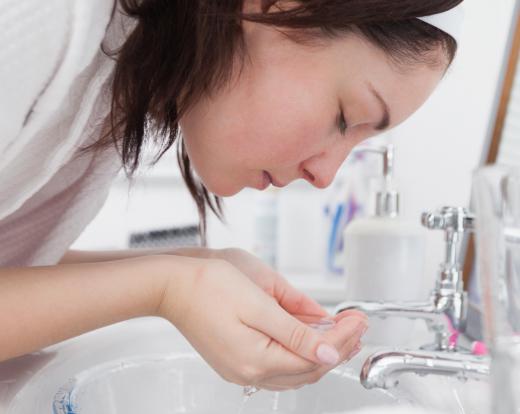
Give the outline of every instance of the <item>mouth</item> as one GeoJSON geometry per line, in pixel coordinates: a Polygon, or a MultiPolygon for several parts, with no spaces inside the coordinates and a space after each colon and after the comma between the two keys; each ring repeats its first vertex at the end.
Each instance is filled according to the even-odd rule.
{"type": "Polygon", "coordinates": [[[262,171],[262,180],[261,182],[256,188],[261,191],[265,190],[271,183],[271,178],[268,172],[266,171],[262,171]]]}
{"type": "Polygon", "coordinates": [[[274,187],[281,188],[285,186],[277,181],[269,172],[265,171],[264,172],[264,176],[270,181],[268,182],[274,186],[274,187]]]}

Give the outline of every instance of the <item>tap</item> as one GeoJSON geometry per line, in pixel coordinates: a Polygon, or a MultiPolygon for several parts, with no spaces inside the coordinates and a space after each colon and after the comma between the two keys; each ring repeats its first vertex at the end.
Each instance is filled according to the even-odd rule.
{"type": "Polygon", "coordinates": [[[488,379],[490,371],[490,358],[485,356],[477,356],[456,352],[434,351],[379,351],[370,356],[363,365],[360,376],[361,383],[366,389],[379,388],[389,388],[397,385],[399,376],[405,373],[415,373],[421,375],[431,374],[455,377],[461,380],[471,379],[476,380],[488,379]]]}
{"type": "Polygon", "coordinates": [[[467,295],[463,288],[462,270],[459,262],[458,255],[461,239],[465,232],[475,230],[475,216],[463,208],[445,207],[434,213],[423,213],[422,224],[431,229],[443,229],[446,235],[446,258],[441,264],[436,284],[428,300],[424,302],[398,302],[394,303],[376,302],[343,302],[336,307],[336,313],[349,309],[358,309],[372,316],[380,317],[399,316],[412,319],[421,319],[425,321],[430,331],[434,332],[436,340],[432,345],[427,345],[416,351],[389,350],[376,352],[367,359],[363,366],[360,376],[361,383],[368,389],[376,387],[387,388],[397,385],[399,375],[410,372],[422,375],[432,374],[456,377],[463,380],[468,379],[480,380],[489,376],[490,368],[490,359],[486,356],[476,356],[469,354],[466,348],[450,340],[455,331],[464,332],[467,312],[467,295]]]}
{"type": "Polygon", "coordinates": [[[463,288],[462,270],[458,258],[458,253],[462,237],[466,231],[474,230],[474,216],[464,208],[450,207],[445,207],[436,212],[422,214],[422,224],[427,228],[444,230],[446,238],[446,258],[441,264],[435,287],[428,300],[421,302],[342,302],[335,309],[336,314],[349,309],[355,309],[365,312],[368,316],[385,318],[386,317],[395,316],[412,319],[421,319],[425,321],[429,330],[436,336],[433,344],[426,345],[422,348],[440,351],[454,350],[457,346],[449,340],[455,331],[464,332],[467,314],[467,295],[463,288]]]}
{"type": "Polygon", "coordinates": [[[344,302],[337,306],[335,310],[336,314],[346,310],[360,310],[368,316],[381,318],[392,317],[400,317],[410,319],[419,319],[425,322],[430,332],[434,333],[435,339],[434,344],[428,344],[423,346],[424,349],[438,350],[446,351],[455,349],[455,344],[450,340],[454,332],[454,325],[461,328],[463,323],[458,322],[462,319],[459,315],[465,314],[465,295],[454,295],[450,297],[442,297],[439,295],[432,295],[429,301],[421,302],[344,302]]]}

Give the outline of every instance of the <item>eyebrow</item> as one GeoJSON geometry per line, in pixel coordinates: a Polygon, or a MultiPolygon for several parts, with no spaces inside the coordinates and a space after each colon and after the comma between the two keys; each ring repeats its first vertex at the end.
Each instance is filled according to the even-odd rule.
{"type": "Polygon", "coordinates": [[[389,108],[387,104],[383,98],[381,96],[375,89],[372,84],[368,84],[369,88],[372,93],[381,105],[383,113],[382,119],[381,120],[375,128],[376,130],[381,131],[387,129],[391,123],[391,118],[389,108]]]}

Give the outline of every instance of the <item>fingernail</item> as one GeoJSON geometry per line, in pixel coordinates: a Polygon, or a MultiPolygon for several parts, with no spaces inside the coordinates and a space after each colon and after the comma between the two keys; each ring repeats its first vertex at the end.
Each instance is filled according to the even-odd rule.
{"type": "Polygon", "coordinates": [[[347,359],[350,360],[358,354],[361,350],[362,346],[361,347],[361,342],[358,342],[354,349],[353,350],[348,356],[347,359]]]}
{"type": "Polygon", "coordinates": [[[340,356],[336,349],[326,344],[321,344],[317,349],[316,354],[319,360],[324,364],[333,365],[338,363],[340,356]]]}
{"type": "Polygon", "coordinates": [[[358,332],[360,337],[363,337],[366,333],[368,329],[368,325],[364,322],[360,322],[357,329],[358,332]]]}

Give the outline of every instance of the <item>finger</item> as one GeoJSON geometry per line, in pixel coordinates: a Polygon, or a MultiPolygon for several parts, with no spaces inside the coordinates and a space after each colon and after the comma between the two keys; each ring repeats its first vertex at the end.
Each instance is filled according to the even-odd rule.
{"type": "Polygon", "coordinates": [[[291,389],[297,389],[302,387],[306,385],[313,384],[317,382],[325,375],[331,370],[328,367],[320,366],[312,371],[307,373],[295,375],[282,375],[274,377],[266,378],[260,385],[261,388],[270,389],[276,388],[291,389]]]}
{"type": "Polygon", "coordinates": [[[266,378],[259,386],[260,388],[267,389],[271,390],[276,388],[286,390],[297,389],[309,384],[312,384],[318,381],[329,371],[322,367],[310,372],[305,374],[293,375],[282,375],[274,377],[266,378]]]}
{"type": "Polygon", "coordinates": [[[339,320],[333,328],[321,334],[325,338],[336,347],[340,354],[340,359],[346,359],[349,354],[349,347],[353,348],[366,332],[368,325],[365,318],[358,315],[347,317],[345,317],[339,320]]]}
{"type": "Polygon", "coordinates": [[[362,349],[363,345],[361,341],[359,341],[353,346],[355,347],[348,346],[350,347],[346,348],[341,352],[349,353],[348,354],[347,358],[341,363],[346,363],[353,359],[362,349]]]}
{"type": "MultiPolygon", "coordinates": [[[[289,374],[279,375],[267,378],[262,381],[261,387],[267,389],[296,389],[309,384],[313,384],[317,382],[334,368],[323,366],[316,366],[316,368],[303,373],[290,375],[289,374]]],[[[362,345],[357,336],[353,336],[341,349],[340,351],[342,363],[346,363],[356,356],[360,352],[362,345]]]]}
{"type": "MultiPolygon", "coordinates": [[[[339,360],[339,354],[328,338],[311,328],[288,313],[278,305],[275,301],[266,299],[263,299],[264,305],[249,308],[244,312],[248,320],[243,322],[272,338],[289,350],[303,358],[322,364],[331,365],[335,365],[339,360]],[[257,311],[262,308],[262,315],[257,311]]],[[[330,339],[334,339],[333,335],[330,339]]]]}
{"type": "Polygon", "coordinates": [[[258,388],[261,389],[274,392],[281,392],[285,391],[294,390],[302,387],[303,385],[293,387],[289,386],[284,386],[276,385],[275,383],[271,384],[263,383],[258,385],[258,388]]]}
{"type": "Polygon", "coordinates": [[[273,382],[264,382],[261,384],[259,384],[258,388],[264,389],[270,391],[283,391],[296,390],[303,387],[304,386],[308,384],[304,383],[294,385],[289,383],[288,385],[284,385],[278,384],[276,380],[271,381],[273,382]]]}
{"type": "Polygon", "coordinates": [[[337,346],[340,354],[340,358],[342,363],[346,362],[350,360],[360,351],[361,345],[361,340],[363,336],[365,331],[361,330],[362,331],[356,331],[343,345],[337,346]]]}
{"type": "Polygon", "coordinates": [[[292,352],[276,341],[253,328],[250,328],[253,333],[258,336],[257,343],[261,349],[256,350],[258,355],[260,355],[261,363],[264,372],[269,373],[269,377],[275,377],[281,375],[296,375],[309,373],[321,365],[308,360],[292,352]]]}
{"type": "Polygon", "coordinates": [[[340,351],[341,359],[341,363],[345,363],[349,361],[355,357],[362,347],[362,340],[355,337],[347,343],[341,347],[340,351]]]}
{"type": "MultiPolygon", "coordinates": [[[[270,389],[296,389],[305,385],[315,383],[334,368],[316,364],[312,368],[306,371],[298,373],[281,372],[262,380],[260,384],[261,388],[270,389]]],[[[340,349],[341,360],[340,364],[347,362],[353,358],[361,349],[361,343],[355,336],[340,349]]]]}
{"type": "Polygon", "coordinates": [[[364,313],[358,310],[352,309],[348,310],[346,310],[341,312],[334,316],[333,315],[333,319],[337,322],[342,319],[346,317],[353,317],[355,316],[368,320],[368,316],[364,313]]]}
{"type": "Polygon", "coordinates": [[[323,316],[328,316],[327,311],[314,300],[296,289],[281,277],[277,277],[274,289],[274,296],[280,305],[291,314],[299,314],[323,316]]]}

